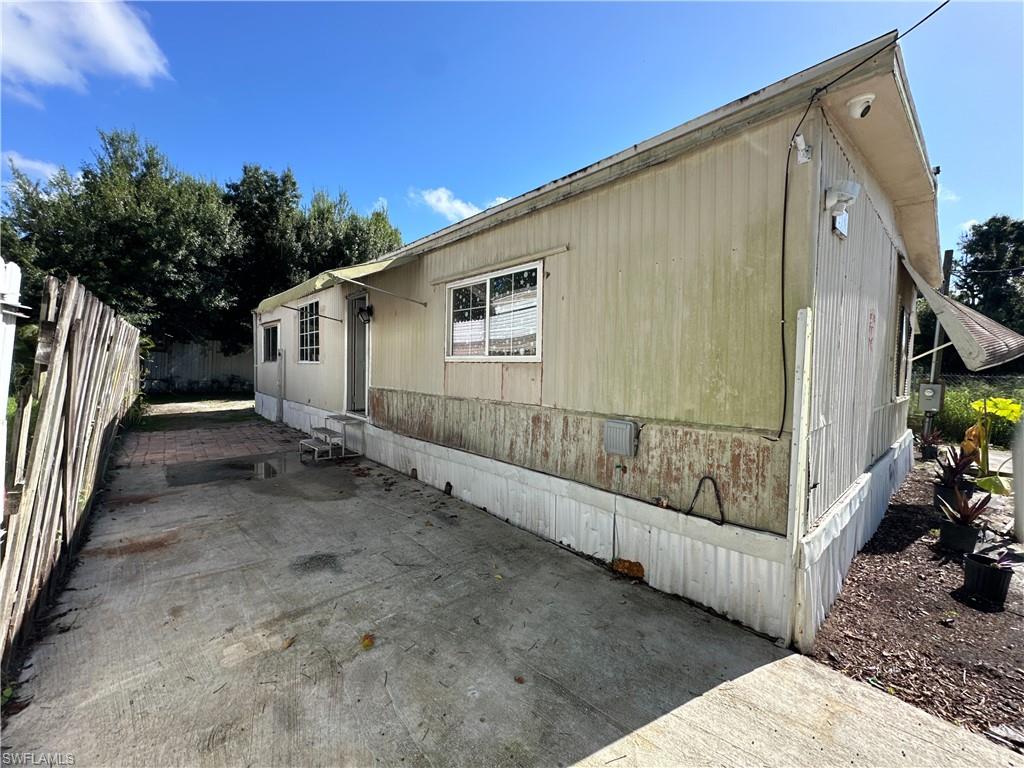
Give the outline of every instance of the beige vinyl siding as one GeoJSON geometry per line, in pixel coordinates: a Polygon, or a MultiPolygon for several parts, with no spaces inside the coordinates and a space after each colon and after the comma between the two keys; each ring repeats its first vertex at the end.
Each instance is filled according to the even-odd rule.
{"type": "MultiPolygon", "coordinates": [[[[427,309],[380,294],[371,296],[377,313],[372,327],[371,387],[461,397],[520,402],[576,411],[768,431],[778,428],[782,385],[778,317],[780,227],[785,150],[799,113],[789,113],[651,168],[424,255],[418,263],[373,276],[372,282],[388,290],[428,301],[427,309]],[[545,259],[542,315],[543,355],[539,364],[500,362],[445,363],[445,276],[481,273],[520,256],[523,261],[563,244],[570,250],[545,259]]],[[[808,260],[810,195],[817,181],[811,166],[800,166],[791,189],[791,239],[788,260],[788,329],[795,329],[796,309],[809,303],[810,287],[808,260]]]]}
{"type": "Polygon", "coordinates": [[[285,399],[326,410],[341,411],[344,401],[345,373],[345,325],[329,318],[344,318],[344,286],[335,286],[293,301],[257,316],[257,343],[257,392],[278,397],[279,365],[283,366],[285,399]],[[320,359],[318,363],[299,362],[299,308],[313,301],[319,301],[319,320],[320,359]],[[279,322],[279,348],[283,351],[284,363],[264,362],[262,329],[267,323],[279,322]]]}
{"type": "Polygon", "coordinates": [[[907,399],[892,397],[896,358],[896,326],[901,298],[909,312],[913,311],[914,288],[899,262],[899,242],[893,227],[889,204],[853,150],[828,126],[822,138],[822,187],[849,178],[863,185],[857,201],[849,207],[849,237],[845,241],[831,233],[831,216],[820,206],[819,246],[814,281],[814,313],[811,410],[810,419],[810,484],[809,519],[812,524],[906,429],[907,399]]]}

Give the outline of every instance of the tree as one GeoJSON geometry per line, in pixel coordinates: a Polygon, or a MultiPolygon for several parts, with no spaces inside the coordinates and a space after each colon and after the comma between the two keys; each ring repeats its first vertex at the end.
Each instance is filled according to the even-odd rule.
{"type": "Polygon", "coordinates": [[[954,268],[955,297],[976,310],[1019,332],[1024,332],[1024,221],[998,214],[981,223],[973,225],[960,241],[960,255],[954,268]]]}
{"type": "Polygon", "coordinates": [[[344,241],[349,224],[349,216],[354,215],[346,194],[340,193],[334,201],[323,190],[316,190],[313,195],[309,206],[305,212],[302,223],[301,243],[304,267],[309,275],[315,275],[325,270],[346,265],[348,260],[344,241]]]}
{"type": "Polygon", "coordinates": [[[290,168],[279,174],[256,165],[244,165],[241,179],[227,184],[224,197],[242,234],[242,248],[225,263],[225,278],[233,287],[234,303],[220,330],[222,341],[242,341],[251,337],[251,317],[249,313],[263,298],[282,291],[306,278],[308,273],[303,264],[300,237],[302,213],[299,207],[300,197],[298,186],[290,168]]]}
{"type": "Polygon", "coordinates": [[[302,231],[303,262],[309,275],[315,275],[325,270],[357,264],[386,254],[400,247],[402,243],[401,234],[391,223],[385,208],[379,208],[371,212],[369,216],[363,216],[352,210],[346,194],[341,193],[333,201],[324,191],[316,191],[304,216],[302,231]]]}
{"type": "MultiPolygon", "coordinates": [[[[1020,333],[1024,333],[1024,221],[1003,215],[996,215],[982,223],[973,225],[962,237],[959,246],[960,254],[954,262],[951,290],[951,297],[1020,333]]],[[[918,303],[918,315],[920,331],[915,344],[915,354],[923,354],[933,347],[935,315],[923,300],[918,303]]],[[[966,369],[953,348],[947,348],[943,358],[943,370],[952,372],[966,369]]],[[[1024,361],[1015,361],[1004,366],[1002,370],[1024,370],[1024,361]]]]}
{"type": "Polygon", "coordinates": [[[44,275],[53,274],[63,281],[74,275],[97,296],[152,337],[186,340],[206,337],[229,300],[220,276],[222,263],[238,246],[238,229],[222,202],[219,186],[179,173],[152,144],[142,142],[134,132],[100,132],[100,147],[91,163],[86,163],[74,178],[64,169],[44,184],[33,182],[15,168],[3,220],[3,244],[5,255],[22,266],[26,301],[37,305],[44,275]]]}
{"type": "Polygon", "coordinates": [[[251,341],[251,312],[262,299],[326,269],[348,265],[384,254],[400,246],[402,240],[383,209],[362,217],[352,209],[344,193],[333,200],[321,191],[314,194],[308,210],[301,210],[299,186],[290,170],[279,173],[253,165],[244,165],[241,178],[224,186],[180,172],[155,147],[132,132],[99,132],[100,145],[92,162],[84,164],[75,176],[64,169],[42,185],[13,168],[0,228],[0,244],[5,258],[22,266],[24,303],[37,307],[44,276],[50,273],[63,280],[75,275],[92,292],[157,342],[215,339],[236,348],[251,341]]]}

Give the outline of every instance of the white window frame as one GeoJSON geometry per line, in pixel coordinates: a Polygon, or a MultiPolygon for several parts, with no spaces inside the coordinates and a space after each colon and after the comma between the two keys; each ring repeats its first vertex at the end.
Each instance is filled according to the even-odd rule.
{"type": "Polygon", "coordinates": [[[446,362],[511,363],[534,363],[542,361],[543,289],[544,276],[543,261],[533,261],[498,270],[478,274],[451,282],[445,285],[446,300],[445,339],[444,346],[446,362]],[[528,270],[533,268],[537,269],[537,314],[536,355],[521,355],[493,356],[486,354],[489,344],[490,312],[490,283],[493,278],[528,270]],[[452,337],[452,319],[453,307],[452,294],[455,289],[483,282],[486,290],[485,309],[485,328],[484,333],[485,355],[451,355],[452,337]]]}
{"type": "Polygon", "coordinates": [[[320,327],[319,299],[305,303],[298,308],[298,321],[297,326],[298,346],[297,361],[301,364],[319,364],[321,361],[320,327]],[[315,305],[315,312],[312,316],[316,321],[316,327],[315,331],[303,330],[303,322],[307,322],[309,318],[303,318],[304,311],[315,305]],[[312,333],[316,334],[317,342],[315,346],[303,343],[303,337],[311,335],[312,333]],[[303,359],[304,352],[315,349],[316,355],[316,359],[303,359]]]}
{"type": "Polygon", "coordinates": [[[261,341],[262,347],[262,352],[261,363],[277,363],[280,352],[280,321],[264,324],[261,326],[263,333],[261,341]],[[269,329],[274,329],[277,342],[273,351],[274,355],[273,359],[268,359],[267,354],[266,334],[269,329]]]}

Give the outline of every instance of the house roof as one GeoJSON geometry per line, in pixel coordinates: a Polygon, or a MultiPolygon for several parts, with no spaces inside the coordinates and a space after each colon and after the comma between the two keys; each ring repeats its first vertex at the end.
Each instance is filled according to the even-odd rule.
{"type": "MultiPolygon", "coordinates": [[[[696,147],[740,131],[756,123],[805,106],[815,96],[859,147],[881,186],[893,201],[910,261],[933,286],[941,282],[935,184],[916,113],[907,85],[895,30],[608,157],[414,241],[380,259],[384,269],[396,266],[395,257],[416,257],[654,165],[660,164],[696,147]],[[862,91],[867,81],[878,95],[870,120],[852,120],[842,107],[852,91],[862,91]]],[[[327,272],[301,285],[314,284],[327,272]]]]}
{"type": "Polygon", "coordinates": [[[912,267],[905,262],[906,267],[956,350],[969,370],[976,371],[986,369],[1008,362],[1024,355],[1024,337],[999,323],[933,289],[912,267]]]}

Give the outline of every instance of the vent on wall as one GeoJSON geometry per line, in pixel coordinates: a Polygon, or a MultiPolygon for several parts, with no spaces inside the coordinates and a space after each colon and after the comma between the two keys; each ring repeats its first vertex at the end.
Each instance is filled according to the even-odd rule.
{"type": "Polygon", "coordinates": [[[636,422],[624,420],[606,420],[604,428],[604,446],[606,453],[611,454],[629,456],[635,456],[637,447],[638,426],[636,422]]]}

